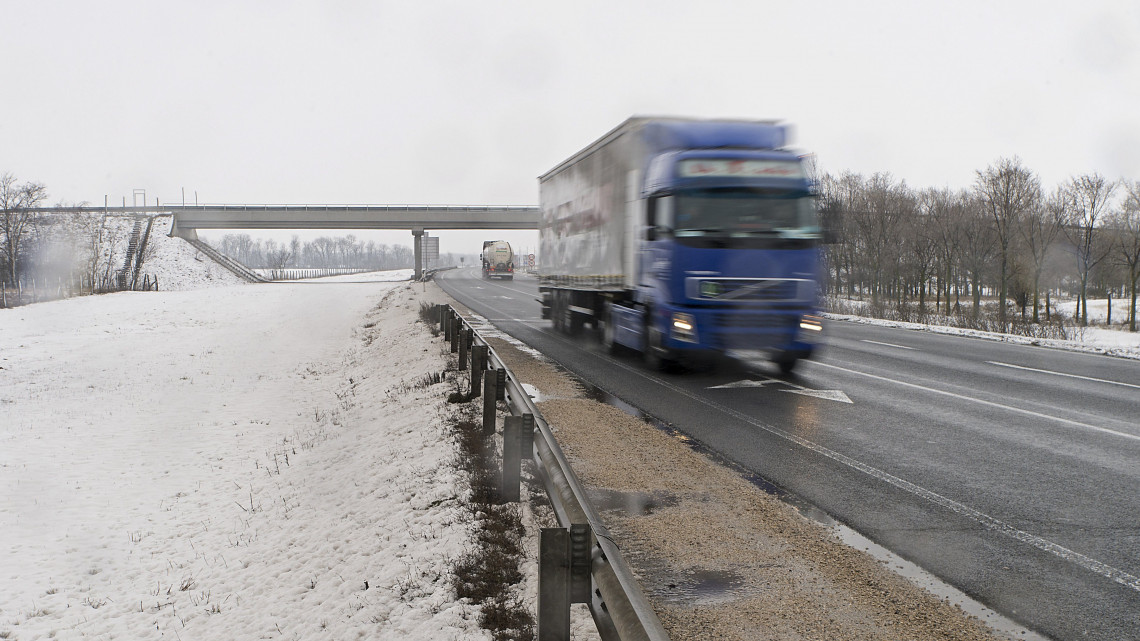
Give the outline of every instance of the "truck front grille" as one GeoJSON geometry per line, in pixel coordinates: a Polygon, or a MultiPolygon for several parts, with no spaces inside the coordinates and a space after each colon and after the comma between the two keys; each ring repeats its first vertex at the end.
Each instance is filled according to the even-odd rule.
{"type": "Polygon", "coordinates": [[[715,314],[713,318],[715,324],[718,328],[731,329],[780,329],[795,326],[798,322],[798,316],[791,314],[755,313],[751,314],[725,312],[715,314]]]}
{"type": "Polygon", "coordinates": [[[692,299],[725,301],[770,302],[788,302],[806,300],[813,294],[809,290],[812,282],[804,279],[739,279],[727,278],[719,279],[687,278],[686,283],[686,295],[692,299]]]}

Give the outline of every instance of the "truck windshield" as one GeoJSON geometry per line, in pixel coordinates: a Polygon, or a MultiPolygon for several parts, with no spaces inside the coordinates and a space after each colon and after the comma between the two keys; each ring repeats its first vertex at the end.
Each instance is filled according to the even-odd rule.
{"type": "Polygon", "coordinates": [[[685,190],[677,193],[674,221],[674,234],[679,237],[692,236],[720,236],[743,237],[758,235],[773,235],[785,238],[816,238],[820,232],[814,199],[803,191],[749,188],[713,188],[685,190]]]}

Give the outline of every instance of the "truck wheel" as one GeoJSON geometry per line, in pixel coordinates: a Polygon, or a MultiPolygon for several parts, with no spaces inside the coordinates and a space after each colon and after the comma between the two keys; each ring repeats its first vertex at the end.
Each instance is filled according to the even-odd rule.
{"type": "Polygon", "coordinates": [[[567,300],[566,308],[568,333],[573,336],[580,334],[584,324],[582,315],[575,313],[571,310],[570,300],[567,300]]]}
{"type": "Polygon", "coordinates": [[[616,354],[620,351],[622,346],[615,342],[615,329],[613,319],[612,303],[607,301],[604,306],[602,325],[602,343],[606,350],[610,354],[616,354]]]}
{"type": "Polygon", "coordinates": [[[795,358],[788,358],[776,361],[777,366],[782,374],[790,374],[795,368],[799,360],[795,358]]]}
{"type": "Polygon", "coordinates": [[[571,308],[570,299],[569,295],[564,295],[561,302],[560,309],[562,321],[562,331],[568,335],[574,336],[580,327],[580,321],[576,322],[575,315],[571,308]]]}
{"type": "Polygon", "coordinates": [[[554,330],[560,333],[565,331],[563,323],[564,317],[562,312],[563,304],[563,298],[560,291],[554,291],[551,296],[551,308],[550,313],[554,330]]]}
{"type": "Polygon", "coordinates": [[[552,314],[555,329],[564,334],[570,335],[574,335],[580,327],[581,323],[580,319],[576,320],[575,316],[571,308],[571,300],[569,292],[559,290],[554,292],[552,314]]]}
{"type": "Polygon", "coordinates": [[[676,357],[672,352],[661,347],[661,339],[660,332],[653,327],[648,321],[644,330],[644,348],[643,353],[646,364],[652,369],[664,372],[673,371],[677,365],[676,357]]]}

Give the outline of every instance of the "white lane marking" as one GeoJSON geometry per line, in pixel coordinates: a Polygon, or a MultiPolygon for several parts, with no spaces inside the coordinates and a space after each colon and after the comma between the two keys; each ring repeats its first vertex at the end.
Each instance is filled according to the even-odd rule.
{"type": "Polygon", "coordinates": [[[1128,439],[1140,441],[1140,435],[1137,435],[1092,425],[1028,410],[933,388],[867,373],[817,361],[810,361],[815,365],[831,368],[857,375],[900,385],[950,397],[1029,416],[1053,421],[1072,426],[1122,437],[1128,439]]]}
{"type": "Polygon", "coordinates": [[[747,379],[715,386],[711,386],[705,389],[726,389],[763,387],[770,384],[779,384],[788,386],[794,389],[784,389],[779,391],[851,404],[854,402],[841,390],[816,390],[797,385],[788,381],[766,377],[762,380],[755,380],[747,379]]]}
{"type": "Polygon", "coordinates": [[[747,379],[715,386],[709,387],[705,389],[734,389],[739,388],[762,387],[769,384],[779,382],[775,379],[768,379],[760,381],[747,379]]]}
{"type": "Polygon", "coordinates": [[[853,402],[842,390],[817,390],[803,389],[799,390],[794,389],[790,390],[778,390],[782,392],[796,394],[844,403],[853,404],[853,402]]]}
{"type": "Polygon", "coordinates": [[[1140,385],[1132,384],[1116,381],[1083,376],[1021,366],[1006,363],[991,361],[985,363],[997,366],[1048,374],[1065,377],[1080,379],[1090,381],[1140,389],[1140,385]]]}
{"type": "Polygon", "coordinates": [[[905,346],[889,343],[865,339],[861,339],[861,342],[864,342],[884,346],[908,350],[915,350],[916,348],[905,346]]]}
{"type": "MultiPolygon", "coordinates": [[[[716,409],[776,436],[792,442],[844,465],[950,510],[1000,534],[1028,544],[1140,593],[1140,578],[1097,560],[1059,545],[1048,540],[1015,528],[995,518],[929,490],[815,443],[807,439],[760,422],[751,417],[731,408],[699,396],[613,358],[598,354],[598,358],[707,406],[716,409]]],[[[549,337],[572,346],[577,345],[572,341],[549,331],[549,337]]],[[[817,361],[808,361],[817,364],[824,364],[817,361]]]]}

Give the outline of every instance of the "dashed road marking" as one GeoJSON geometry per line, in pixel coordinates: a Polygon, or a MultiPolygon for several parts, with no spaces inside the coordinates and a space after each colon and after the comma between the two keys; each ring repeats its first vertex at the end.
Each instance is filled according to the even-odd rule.
{"type": "Polygon", "coordinates": [[[1132,388],[1140,389],[1140,385],[1133,384],[1110,380],[1052,371],[1021,366],[1006,363],[991,361],[986,361],[987,364],[1003,367],[1041,373],[1102,383],[1115,385],[1132,388]]]}
{"type": "Polygon", "coordinates": [[[835,369],[853,374],[925,391],[954,398],[1029,416],[1053,421],[1072,426],[1121,437],[1127,439],[1140,441],[1140,435],[1133,434],[1050,415],[964,395],[868,373],[850,369],[827,363],[814,361],[814,365],[835,369]]]}
{"type": "Polygon", "coordinates": [[[861,342],[869,343],[878,345],[891,347],[900,349],[911,350],[915,350],[916,348],[896,344],[877,341],[865,339],[861,339],[861,342]]]}

